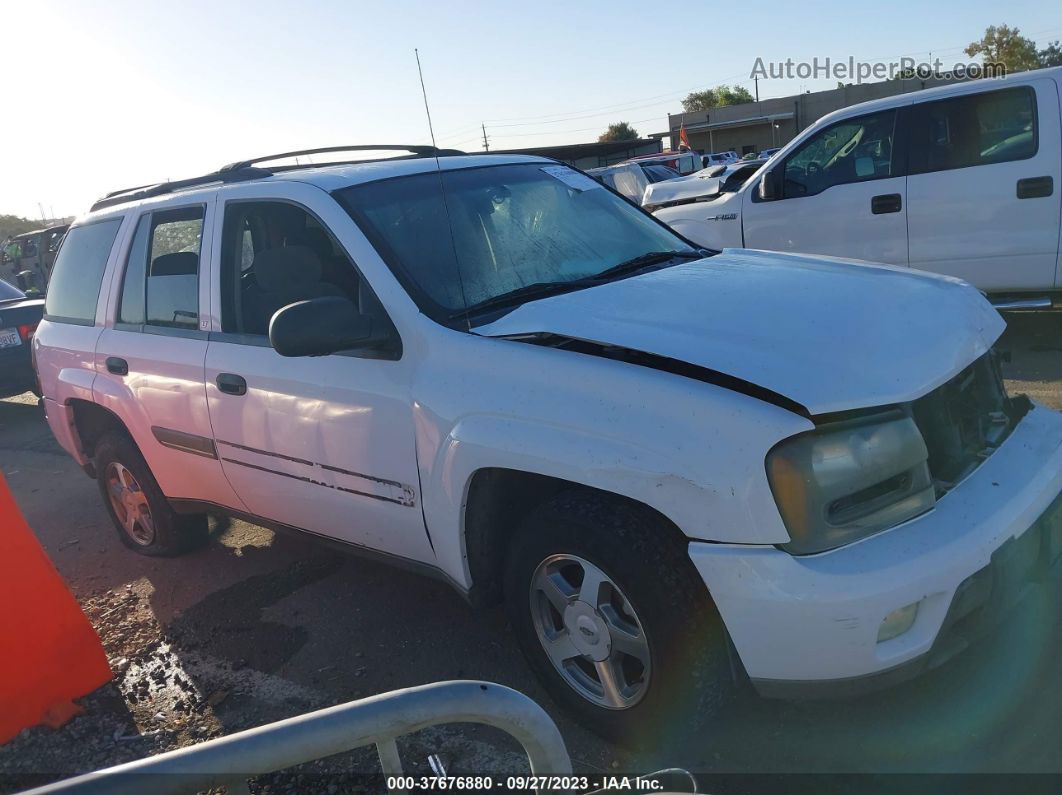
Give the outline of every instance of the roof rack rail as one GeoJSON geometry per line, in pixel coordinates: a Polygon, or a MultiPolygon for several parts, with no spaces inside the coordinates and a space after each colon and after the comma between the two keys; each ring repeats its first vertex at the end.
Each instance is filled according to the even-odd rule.
{"type": "MultiPolygon", "coordinates": [[[[415,157],[433,157],[437,155],[458,154],[457,150],[442,150],[430,145],[404,145],[380,144],[378,145],[360,145],[338,146],[315,148],[268,155],[235,162],[222,167],[218,173],[224,173],[249,167],[256,164],[268,161],[300,156],[335,152],[358,151],[405,151],[410,153],[415,157]]],[[[309,164],[310,168],[315,164],[309,164]]]]}
{"type": "Polygon", "coordinates": [[[305,155],[333,152],[362,151],[402,151],[411,153],[406,156],[411,158],[465,155],[463,151],[418,145],[411,146],[386,144],[382,145],[359,145],[316,148],[269,155],[231,163],[212,173],[192,178],[122,189],[107,194],[91,206],[90,212],[121,204],[162,195],[186,188],[221,182],[235,182],[270,177],[276,171],[333,166],[357,161],[340,161],[292,166],[280,166],[273,169],[257,167],[257,163],[305,155]]]}

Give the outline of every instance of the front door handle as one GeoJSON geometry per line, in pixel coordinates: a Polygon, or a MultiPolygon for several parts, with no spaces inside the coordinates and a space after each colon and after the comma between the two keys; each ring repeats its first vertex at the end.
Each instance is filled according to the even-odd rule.
{"type": "Polygon", "coordinates": [[[1016,188],[1016,194],[1018,199],[1042,198],[1051,196],[1053,192],[1053,177],[1049,176],[1044,176],[1021,179],[1017,181],[1016,188]]]}
{"type": "Polygon", "coordinates": [[[902,208],[902,201],[900,193],[873,196],[871,200],[871,208],[872,214],[882,214],[899,212],[902,208]]]}
{"type": "Polygon", "coordinates": [[[216,379],[216,383],[219,390],[224,393],[239,396],[245,395],[247,391],[247,384],[245,379],[241,376],[229,373],[219,373],[216,379]]]}
{"type": "Polygon", "coordinates": [[[123,376],[128,375],[129,369],[127,361],[118,357],[107,357],[105,362],[108,372],[116,375],[123,376]]]}

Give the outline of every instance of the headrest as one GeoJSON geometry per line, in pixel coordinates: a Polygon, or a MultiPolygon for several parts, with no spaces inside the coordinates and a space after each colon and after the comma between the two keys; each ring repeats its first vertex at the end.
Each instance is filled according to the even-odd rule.
{"type": "Polygon", "coordinates": [[[313,250],[320,258],[330,257],[335,253],[329,235],[323,229],[316,227],[311,227],[302,230],[288,238],[287,246],[306,246],[313,250]]]}
{"type": "Polygon", "coordinates": [[[279,292],[298,285],[319,283],[322,273],[322,262],[313,250],[305,246],[286,246],[279,248],[267,249],[257,253],[254,258],[252,267],[258,286],[264,291],[279,292]]]}
{"type": "Polygon", "coordinates": [[[192,252],[178,252],[158,256],[151,262],[150,276],[196,275],[198,271],[199,255],[192,252]]]}

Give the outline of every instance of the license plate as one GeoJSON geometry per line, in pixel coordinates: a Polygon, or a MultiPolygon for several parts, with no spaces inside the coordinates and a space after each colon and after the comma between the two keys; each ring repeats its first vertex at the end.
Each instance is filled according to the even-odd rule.
{"type": "Polygon", "coordinates": [[[0,329],[0,349],[14,347],[21,345],[22,343],[20,335],[16,328],[0,329]]]}

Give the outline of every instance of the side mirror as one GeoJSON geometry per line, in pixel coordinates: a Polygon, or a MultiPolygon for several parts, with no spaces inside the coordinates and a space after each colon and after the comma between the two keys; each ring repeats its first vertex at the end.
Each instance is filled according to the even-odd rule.
{"type": "Polygon", "coordinates": [[[779,198],[777,168],[766,172],[760,180],[757,187],[758,197],[761,201],[771,201],[779,198]]]}
{"type": "Polygon", "coordinates": [[[360,313],[350,300],[342,297],[321,297],[291,304],[280,309],[273,316],[269,325],[269,338],[271,346],[280,354],[287,357],[316,356],[325,355],[345,350],[377,347],[389,338],[385,328],[376,333],[373,318],[360,313]]]}

